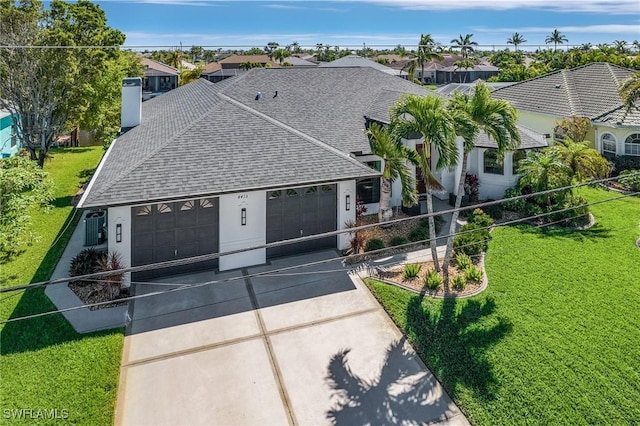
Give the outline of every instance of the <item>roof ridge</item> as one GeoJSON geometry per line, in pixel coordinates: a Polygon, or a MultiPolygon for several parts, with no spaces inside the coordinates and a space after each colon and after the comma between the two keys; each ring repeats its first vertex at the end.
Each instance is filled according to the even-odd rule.
{"type": "Polygon", "coordinates": [[[494,93],[503,90],[521,85],[525,83],[537,80],[556,74],[560,73],[566,69],[559,69],[561,70],[557,70],[529,79],[520,81],[508,86],[502,87],[495,90],[494,93]]]}
{"type": "MultiPolygon", "coordinates": [[[[168,145],[177,137],[187,131],[190,127],[186,124],[182,130],[174,134],[169,138],[166,139],[164,143],[159,144],[156,148],[133,164],[126,172],[120,174],[120,176],[110,181],[110,184],[98,193],[101,194],[110,189],[131,172],[137,169],[142,164],[148,160],[148,158],[153,156],[158,152],[165,148],[168,145]]],[[[208,109],[189,122],[193,123],[199,120],[209,113],[208,109]]],[[[215,84],[203,79],[199,79],[192,83],[198,82],[201,80],[207,83],[201,83],[210,85],[207,89],[212,89],[215,84]]],[[[115,144],[118,138],[116,138],[109,148],[115,144]]],[[[215,91],[213,96],[216,96],[215,91]]]]}
{"type": "Polygon", "coordinates": [[[561,75],[564,83],[569,105],[569,108],[571,112],[571,115],[576,115],[577,111],[576,104],[579,104],[579,96],[577,99],[575,93],[575,85],[573,84],[573,80],[569,78],[569,73],[572,70],[563,69],[559,71],[561,71],[561,75]]]}
{"type": "Polygon", "coordinates": [[[299,136],[315,144],[320,147],[329,151],[351,162],[360,166],[367,167],[362,163],[340,150],[305,133],[286,124],[261,112],[254,109],[235,99],[234,99],[223,93],[218,93],[218,96],[227,101],[275,125],[284,129],[289,132],[299,136]]]}

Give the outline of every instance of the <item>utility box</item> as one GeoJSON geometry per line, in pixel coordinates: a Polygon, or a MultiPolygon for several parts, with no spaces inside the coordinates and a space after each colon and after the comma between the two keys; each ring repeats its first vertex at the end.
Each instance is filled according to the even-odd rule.
{"type": "Polygon", "coordinates": [[[105,229],[106,211],[90,211],[86,213],[84,221],[85,233],[85,246],[92,246],[100,244],[105,241],[105,229]]]}

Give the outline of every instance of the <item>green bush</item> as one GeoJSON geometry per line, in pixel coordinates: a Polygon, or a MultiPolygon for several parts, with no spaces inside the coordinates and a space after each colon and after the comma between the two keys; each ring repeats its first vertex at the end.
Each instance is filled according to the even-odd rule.
{"type": "Polygon", "coordinates": [[[525,208],[523,214],[527,216],[535,216],[539,215],[543,213],[543,209],[537,204],[533,202],[528,202],[525,204],[525,208]]]}
{"type": "Polygon", "coordinates": [[[384,242],[380,239],[374,238],[369,240],[368,240],[365,246],[365,252],[373,251],[382,249],[385,247],[384,242]]]}
{"type": "Polygon", "coordinates": [[[459,253],[457,254],[456,255],[456,263],[457,267],[461,270],[465,270],[474,265],[471,258],[467,255],[463,253],[459,253]]]}
{"type": "Polygon", "coordinates": [[[619,174],[619,178],[618,183],[626,187],[632,191],[640,191],[640,169],[636,170],[627,170],[623,171],[619,174]],[[635,176],[628,176],[633,174],[638,174],[635,176]]]}
{"type": "MultiPolygon", "coordinates": [[[[513,211],[521,213],[525,213],[526,204],[526,200],[523,198],[515,200],[507,201],[502,202],[502,207],[507,210],[513,211]]],[[[512,198],[517,196],[522,195],[520,190],[516,187],[514,187],[506,190],[504,194],[504,199],[512,198]]]]}
{"type": "Polygon", "coordinates": [[[466,287],[467,281],[464,275],[457,275],[453,277],[452,284],[454,289],[458,290],[462,290],[466,287]]]}
{"type": "Polygon", "coordinates": [[[106,252],[96,250],[93,248],[86,248],[79,252],[76,256],[71,259],[69,273],[70,277],[89,274],[97,272],[99,266],[106,257],[106,252]]]}
{"type": "Polygon", "coordinates": [[[477,255],[487,250],[490,237],[490,232],[486,229],[478,229],[481,228],[478,224],[473,223],[469,223],[462,226],[459,231],[461,233],[454,238],[454,249],[457,257],[460,254],[465,254],[472,257],[477,255]]]}
{"type": "Polygon", "coordinates": [[[500,204],[495,204],[493,205],[485,206],[484,208],[487,214],[494,220],[499,220],[503,218],[503,206],[500,204]]]}
{"type": "Polygon", "coordinates": [[[584,205],[589,202],[581,196],[570,195],[565,198],[564,203],[556,208],[558,210],[565,210],[560,212],[551,214],[548,216],[548,220],[552,222],[564,221],[559,225],[576,226],[583,226],[589,223],[589,211],[588,206],[584,205]]]}
{"type": "Polygon", "coordinates": [[[628,170],[640,169],[640,157],[634,156],[612,156],[607,158],[611,163],[613,167],[613,175],[621,175],[623,171],[628,170]]]}
{"type": "Polygon", "coordinates": [[[409,280],[413,279],[417,277],[421,269],[421,265],[417,264],[405,264],[404,269],[404,275],[405,279],[409,279],[409,280]]]}
{"type": "Polygon", "coordinates": [[[409,241],[414,242],[421,241],[425,241],[429,239],[429,232],[428,228],[420,226],[417,227],[412,229],[409,233],[408,237],[409,241]]]}
{"type": "Polygon", "coordinates": [[[424,278],[424,283],[427,288],[431,290],[436,290],[443,284],[443,280],[439,273],[434,269],[428,271],[424,278]]]}
{"type": "Polygon", "coordinates": [[[389,246],[400,246],[409,243],[409,241],[406,237],[402,236],[396,236],[390,239],[389,246]]]}
{"type": "Polygon", "coordinates": [[[480,227],[489,227],[494,224],[494,220],[487,214],[481,209],[477,208],[472,213],[468,220],[469,223],[476,224],[480,227]]]}
{"type": "Polygon", "coordinates": [[[464,272],[465,277],[467,281],[472,282],[479,282],[482,280],[483,274],[481,270],[477,267],[473,266],[469,266],[471,267],[466,268],[464,272]]]}

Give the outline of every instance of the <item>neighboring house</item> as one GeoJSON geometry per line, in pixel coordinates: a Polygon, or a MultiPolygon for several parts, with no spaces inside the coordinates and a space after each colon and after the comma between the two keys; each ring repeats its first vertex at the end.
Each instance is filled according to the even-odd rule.
{"type": "Polygon", "coordinates": [[[282,65],[278,62],[271,61],[267,55],[232,55],[219,62],[213,62],[206,65],[203,70],[201,76],[207,80],[215,83],[226,79],[244,74],[248,70],[242,65],[248,63],[257,64],[261,67],[279,67],[283,66],[300,67],[317,67],[316,63],[312,62],[293,56],[285,58],[282,65]]]}
{"type": "Polygon", "coordinates": [[[499,71],[499,68],[489,64],[477,64],[472,67],[466,68],[461,68],[456,65],[445,67],[436,71],[436,81],[438,84],[455,82],[460,83],[467,83],[479,80],[486,80],[493,76],[498,75],[499,71]]]}
{"type": "Polygon", "coordinates": [[[223,69],[237,69],[242,68],[242,65],[246,63],[258,64],[262,67],[269,67],[274,66],[277,64],[265,54],[259,55],[241,55],[233,54],[219,61],[218,61],[223,69]]]}
{"type": "MultiPolygon", "coordinates": [[[[477,81],[469,83],[450,83],[446,85],[438,87],[434,92],[445,96],[451,96],[454,92],[458,92],[471,95],[474,92],[477,81]]],[[[492,91],[515,84],[514,82],[484,82],[490,89],[492,91]]]]}
{"type": "MultiPolygon", "coordinates": [[[[253,69],[241,76],[214,84],[201,79],[140,105],[140,85],[130,78],[123,87],[123,132],[109,147],[79,204],[79,208],[108,210],[108,247],[121,253],[125,265],[135,266],[199,255],[251,248],[267,243],[345,228],[348,221],[355,220],[356,201],[359,195],[374,205],[379,199],[379,158],[372,156],[367,136],[363,131],[367,125],[365,117],[368,111],[387,111],[403,93],[426,95],[430,90],[371,68],[348,68],[289,67],[281,68],[253,69]]],[[[272,257],[332,247],[342,249],[348,247],[349,235],[342,235],[269,249],[257,249],[225,256],[201,265],[225,270],[264,263],[272,257]]],[[[401,194],[398,184],[393,189],[393,202],[398,205],[401,194]]]]}
{"type": "Polygon", "coordinates": [[[0,109],[0,152],[1,158],[4,158],[12,156],[18,153],[21,148],[21,141],[16,127],[14,124],[11,113],[9,111],[0,109]]]}
{"type": "MultiPolygon", "coordinates": [[[[159,62],[143,57],[141,61],[144,68],[143,91],[150,94],[156,94],[163,93],[178,87],[179,81],[179,71],[175,68],[159,62]]],[[[149,98],[153,96],[145,96],[149,98]]]]}
{"type": "Polygon", "coordinates": [[[399,77],[406,79],[408,75],[407,72],[400,69],[395,69],[381,64],[372,60],[355,55],[349,55],[330,62],[321,63],[317,66],[322,67],[369,67],[383,72],[387,74],[399,77]]]}
{"type": "Polygon", "coordinates": [[[622,103],[618,90],[619,84],[638,71],[631,70],[607,63],[593,63],[576,68],[562,70],[495,90],[492,96],[508,100],[519,110],[519,123],[556,139],[563,136],[556,131],[558,122],[565,117],[575,116],[586,117],[591,121],[591,128],[586,139],[593,142],[595,149],[607,156],[617,155],[640,156],[640,112],[637,108],[627,112],[622,103]]]}

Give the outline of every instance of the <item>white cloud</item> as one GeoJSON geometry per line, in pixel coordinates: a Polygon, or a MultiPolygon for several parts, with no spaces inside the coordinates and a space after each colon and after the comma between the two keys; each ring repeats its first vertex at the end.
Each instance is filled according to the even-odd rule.
{"type": "MultiPolygon", "coordinates": [[[[356,1],[413,10],[436,10],[441,11],[482,9],[489,10],[535,9],[567,13],[574,13],[578,12],[608,14],[625,14],[638,15],[640,8],[638,0],[457,0],[453,1],[431,0],[356,0],[356,1]]],[[[339,2],[353,1],[351,0],[335,0],[339,2]]]]}
{"type": "Polygon", "coordinates": [[[472,30],[481,33],[509,33],[518,32],[522,34],[531,33],[538,33],[547,34],[556,29],[564,33],[586,33],[609,34],[638,34],[639,29],[637,25],[615,24],[604,24],[600,25],[570,26],[540,27],[529,27],[507,28],[500,28],[478,27],[472,30]]]}
{"type": "Polygon", "coordinates": [[[266,8],[277,9],[293,10],[306,9],[304,8],[305,7],[286,4],[268,4],[262,6],[266,8]]]}

